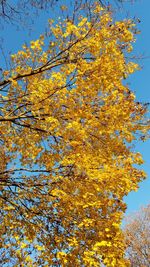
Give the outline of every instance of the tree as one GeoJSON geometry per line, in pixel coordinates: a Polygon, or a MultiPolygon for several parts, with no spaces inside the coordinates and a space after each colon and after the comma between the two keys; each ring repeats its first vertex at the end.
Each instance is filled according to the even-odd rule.
{"type": "MultiPolygon", "coordinates": [[[[14,23],[18,25],[20,24],[20,20],[21,21],[23,22],[25,18],[26,19],[30,20],[31,18],[31,14],[32,12],[32,16],[35,12],[43,11],[41,10],[47,10],[47,11],[52,8],[54,11],[55,6],[57,6],[57,8],[62,5],[62,2],[59,0],[36,0],[38,1],[32,0],[17,0],[12,3],[10,1],[6,0],[1,0],[0,3],[0,17],[2,21],[14,23]]],[[[63,4],[69,5],[74,5],[74,3],[77,5],[89,4],[95,1],[91,0],[83,0],[75,1],[77,0],[73,1],[63,1],[63,4]]],[[[109,1],[106,0],[98,0],[101,5],[107,6],[109,2],[109,1]]],[[[111,2],[116,4],[120,4],[124,2],[124,0],[112,0],[111,2]]]]}
{"type": "Polygon", "coordinates": [[[150,205],[147,206],[136,213],[131,215],[131,217],[127,217],[127,224],[125,227],[124,231],[127,248],[127,257],[129,258],[131,265],[131,267],[133,266],[142,267],[146,267],[150,266],[150,205]]]}
{"type": "Polygon", "coordinates": [[[139,137],[144,138],[149,127],[145,117],[147,106],[135,101],[135,96],[124,82],[125,78],[139,68],[134,62],[129,61],[127,55],[131,50],[134,39],[135,25],[131,20],[113,22],[111,14],[97,3],[91,6],[87,13],[79,8],[71,20],[67,18],[54,22],[49,19],[49,39],[42,36],[37,40],[31,42],[30,46],[24,45],[22,50],[11,56],[12,62],[12,69],[3,71],[3,78],[0,83],[1,92],[0,101],[0,124],[2,157],[0,159],[1,170],[0,174],[1,228],[2,238],[1,261],[4,266],[52,266],[100,266],[102,262],[107,266],[128,266],[128,262],[124,256],[125,245],[123,239],[123,235],[120,225],[126,207],[122,198],[132,190],[137,189],[139,182],[145,177],[145,173],[135,166],[143,163],[142,156],[131,148],[131,142],[139,137]]]}

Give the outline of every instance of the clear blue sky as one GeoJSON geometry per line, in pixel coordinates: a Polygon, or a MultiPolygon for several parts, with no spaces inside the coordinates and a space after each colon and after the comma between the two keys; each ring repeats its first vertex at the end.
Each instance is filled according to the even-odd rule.
{"type": "MultiPolygon", "coordinates": [[[[142,54],[144,58],[139,61],[140,65],[142,65],[142,70],[134,74],[128,81],[130,83],[130,87],[136,94],[138,101],[150,102],[150,80],[149,82],[150,76],[150,0],[140,0],[132,1],[130,2],[134,2],[133,4],[125,3],[123,11],[120,10],[119,16],[124,17],[134,17],[139,18],[142,22],[137,26],[141,30],[141,34],[137,36],[137,41],[135,45],[135,54],[138,56],[142,54]]],[[[30,36],[27,30],[18,30],[14,27],[10,27],[9,25],[3,29],[1,29],[1,33],[4,37],[3,46],[5,49],[6,55],[9,50],[13,53],[17,52],[21,47],[24,42],[28,42],[37,38],[42,33],[47,22],[48,15],[42,13],[36,20],[30,31],[30,36]]],[[[138,192],[131,192],[125,199],[128,206],[127,213],[137,210],[140,206],[148,204],[150,201],[150,195],[149,191],[150,187],[150,140],[145,143],[141,142],[136,145],[138,151],[142,153],[145,163],[143,167],[147,174],[148,179],[141,183],[138,192]]],[[[4,60],[5,59],[1,58],[1,66],[5,65],[4,64],[4,60]]]]}
{"type": "MultiPolygon", "coordinates": [[[[128,17],[134,17],[138,18],[142,21],[138,26],[142,33],[137,36],[137,40],[135,44],[135,54],[139,55],[143,54],[143,58],[139,62],[142,67],[141,71],[137,72],[131,77],[129,81],[130,83],[130,87],[136,94],[138,101],[150,102],[150,0],[136,0],[132,5],[126,4],[125,7],[128,17]]],[[[132,192],[126,197],[126,201],[128,206],[127,213],[131,212],[135,210],[139,209],[140,206],[150,203],[150,140],[144,142],[146,143],[141,142],[136,145],[138,151],[140,151],[143,156],[145,163],[143,167],[147,174],[147,179],[140,184],[140,189],[136,192],[132,192]]]]}

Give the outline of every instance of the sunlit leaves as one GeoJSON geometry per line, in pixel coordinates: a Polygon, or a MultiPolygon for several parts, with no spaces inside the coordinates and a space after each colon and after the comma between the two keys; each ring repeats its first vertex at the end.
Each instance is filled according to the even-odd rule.
{"type": "Polygon", "coordinates": [[[77,21],[63,20],[59,19],[56,23],[50,20],[50,40],[44,39],[42,35],[38,40],[31,42],[29,47],[23,45],[23,50],[12,56],[13,68],[4,72],[4,79],[1,83],[1,87],[5,86],[8,90],[1,94],[1,103],[2,109],[0,130],[2,134],[2,144],[4,148],[4,161],[0,162],[2,170],[0,178],[2,182],[1,196],[2,206],[2,222],[3,233],[2,238],[4,258],[4,262],[12,258],[13,266],[22,262],[27,266],[48,266],[61,264],[63,266],[100,266],[102,262],[107,266],[127,266],[128,262],[124,258],[124,244],[122,232],[120,228],[122,217],[126,207],[122,198],[132,190],[136,190],[140,181],[145,177],[144,172],[136,167],[144,162],[140,154],[135,152],[131,146],[132,141],[146,134],[148,127],[145,117],[146,107],[135,101],[135,96],[125,84],[124,79],[139,68],[136,64],[128,60],[126,55],[131,48],[131,43],[134,39],[133,22],[128,20],[114,23],[110,14],[98,4],[91,11],[91,18],[83,16],[82,11],[77,21]],[[10,248],[9,243],[13,243],[10,248]]]}

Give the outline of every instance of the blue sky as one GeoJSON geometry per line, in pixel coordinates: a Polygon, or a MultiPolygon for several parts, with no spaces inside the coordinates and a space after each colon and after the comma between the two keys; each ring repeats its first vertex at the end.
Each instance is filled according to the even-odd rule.
{"type": "MultiPolygon", "coordinates": [[[[128,0],[123,9],[119,11],[119,16],[123,18],[126,17],[132,18],[134,17],[138,18],[142,21],[137,27],[141,30],[141,34],[137,36],[137,41],[134,46],[134,54],[138,56],[143,56],[143,60],[142,57],[139,62],[142,67],[142,70],[137,72],[127,81],[130,85],[130,88],[135,92],[138,101],[150,102],[150,90],[149,86],[150,72],[150,0],[138,0],[134,1],[130,1],[134,4],[130,4],[128,0]]],[[[11,27],[8,25],[1,29],[1,34],[4,40],[2,44],[6,55],[9,52],[15,53],[19,50],[24,42],[28,42],[37,38],[42,34],[47,23],[48,15],[43,13],[36,19],[34,24],[33,24],[29,35],[29,31],[25,30],[17,30],[16,27],[11,27]]],[[[149,192],[150,184],[150,139],[144,143],[139,141],[136,145],[137,150],[141,152],[145,161],[143,167],[147,174],[147,179],[140,184],[140,189],[136,192],[131,192],[125,199],[128,206],[127,210],[127,214],[136,210],[139,209],[140,206],[148,204],[150,201],[150,196],[149,192]]],[[[1,66],[5,65],[4,64],[4,59],[5,58],[1,57],[1,66]]]]}
{"type": "MultiPolygon", "coordinates": [[[[137,40],[134,46],[134,51],[137,56],[143,55],[143,59],[138,62],[142,66],[142,70],[137,72],[129,79],[130,87],[135,93],[137,97],[138,101],[150,102],[150,0],[137,0],[132,4],[126,4],[125,7],[127,13],[129,17],[134,17],[139,18],[141,22],[138,27],[142,32],[137,36],[137,40]]],[[[150,203],[150,145],[150,140],[144,142],[140,142],[136,144],[137,150],[140,151],[143,156],[145,162],[143,166],[144,169],[147,174],[147,179],[140,184],[140,189],[136,192],[131,192],[125,199],[128,205],[127,214],[135,210],[139,209],[140,206],[150,203]]]]}

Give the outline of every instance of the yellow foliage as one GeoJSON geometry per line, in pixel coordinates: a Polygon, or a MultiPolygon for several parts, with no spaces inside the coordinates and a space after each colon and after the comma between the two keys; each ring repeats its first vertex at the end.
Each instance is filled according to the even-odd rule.
{"type": "MultiPolygon", "coordinates": [[[[145,178],[144,172],[135,166],[143,163],[141,155],[133,151],[130,143],[138,138],[137,135],[145,136],[149,128],[145,118],[146,108],[141,104],[136,102],[135,96],[125,84],[124,79],[139,68],[137,64],[128,61],[125,55],[132,50],[132,41],[134,41],[133,25],[132,21],[126,20],[114,23],[110,13],[97,4],[91,12],[92,18],[80,16],[76,23],[67,19],[61,20],[56,24],[49,20],[51,40],[47,41],[42,36],[37,40],[31,42],[29,47],[23,45],[23,50],[12,56],[12,63],[13,67],[11,71],[6,70],[3,74],[4,80],[0,86],[8,86],[8,93],[1,94],[2,112],[0,123],[1,141],[3,145],[3,157],[0,161],[2,182],[1,198],[2,222],[3,235],[2,242],[8,254],[21,266],[21,262],[27,266],[101,266],[102,262],[107,266],[113,267],[128,266],[124,254],[125,247],[120,224],[126,207],[122,198],[132,190],[136,190],[140,181],[145,178]],[[35,254],[39,261],[35,263],[35,254]]],[[[66,7],[61,7],[64,12],[66,7]]]]}

